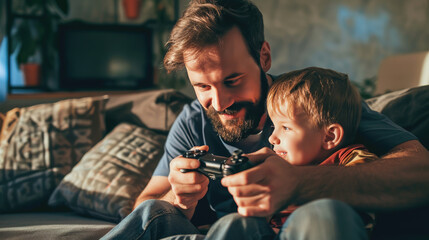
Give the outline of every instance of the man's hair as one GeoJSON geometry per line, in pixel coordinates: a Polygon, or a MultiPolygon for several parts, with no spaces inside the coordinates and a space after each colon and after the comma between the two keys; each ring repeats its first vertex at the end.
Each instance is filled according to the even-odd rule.
{"type": "Polygon", "coordinates": [[[343,127],[345,135],[341,145],[345,145],[349,144],[354,140],[361,117],[361,99],[358,92],[346,75],[332,70],[314,67],[290,72],[282,75],[274,82],[269,91],[267,99],[267,108],[270,115],[273,113],[282,114],[289,114],[286,116],[293,116],[295,111],[299,110],[304,111],[308,118],[316,126],[320,128],[334,123],[338,123],[343,127]],[[294,106],[288,108],[286,113],[284,109],[285,102],[290,106],[294,106]]]}
{"type": "Polygon", "coordinates": [[[197,54],[206,47],[220,42],[220,38],[224,36],[228,31],[234,27],[238,27],[246,42],[250,54],[259,66],[259,56],[260,50],[264,41],[264,35],[263,18],[261,13],[257,7],[251,2],[247,0],[192,0],[181,18],[177,21],[171,33],[167,45],[167,52],[164,58],[164,67],[169,72],[183,67],[184,63],[184,52],[188,50],[195,51],[193,55],[197,54]]]}

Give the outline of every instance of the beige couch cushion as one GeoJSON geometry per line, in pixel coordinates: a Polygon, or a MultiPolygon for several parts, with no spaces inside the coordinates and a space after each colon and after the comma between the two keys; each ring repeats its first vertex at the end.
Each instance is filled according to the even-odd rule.
{"type": "Polygon", "coordinates": [[[103,236],[115,226],[115,224],[91,218],[83,217],[71,212],[51,212],[37,213],[32,213],[0,214],[0,238],[3,239],[13,240],[32,239],[55,240],[61,239],[64,240],[82,240],[86,239],[90,240],[95,239],[99,239],[103,236]]]}

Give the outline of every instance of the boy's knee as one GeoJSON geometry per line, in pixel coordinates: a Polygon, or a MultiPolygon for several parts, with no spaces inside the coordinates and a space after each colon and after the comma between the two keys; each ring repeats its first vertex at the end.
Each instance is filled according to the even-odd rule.
{"type": "Polygon", "coordinates": [[[349,213],[354,213],[354,211],[350,206],[343,202],[337,200],[331,199],[319,199],[321,200],[316,200],[309,203],[297,209],[297,211],[310,212],[314,215],[316,216],[320,215],[324,216],[328,216],[332,215],[336,216],[349,213]]]}
{"type": "MultiPolygon", "coordinates": [[[[337,200],[329,199],[320,199],[301,206],[294,211],[287,221],[283,228],[285,230],[290,234],[295,235],[295,233],[305,233],[308,235],[319,234],[320,239],[342,239],[337,237],[339,236],[344,237],[346,232],[353,233],[357,236],[361,236],[361,233],[365,233],[363,221],[355,210],[347,204],[337,200]]],[[[363,239],[359,237],[358,239],[363,239]]]]}
{"type": "Polygon", "coordinates": [[[294,217],[305,219],[306,221],[317,222],[323,222],[327,221],[331,223],[336,223],[340,224],[345,221],[353,219],[354,220],[359,219],[359,216],[355,210],[345,203],[337,200],[331,199],[319,199],[311,202],[300,207],[293,213],[291,217],[296,218],[294,217]]]}

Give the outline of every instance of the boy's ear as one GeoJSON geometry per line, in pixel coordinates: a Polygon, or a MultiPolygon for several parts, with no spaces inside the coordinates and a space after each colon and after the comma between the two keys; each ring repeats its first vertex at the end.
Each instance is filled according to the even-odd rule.
{"type": "Polygon", "coordinates": [[[270,45],[265,41],[262,45],[260,52],[260,62],[262,70],[266,73],[271,67],[271,54],[270,45]]]}
{"type": "Polygon", "coordinates": [[[326,150],[331,150],[339,146],[344,137],[344,131],[341,125],[336,123],[335,123],[326,127],[325,131],[325,135],[323,140],[322,147],[326,150]]]}

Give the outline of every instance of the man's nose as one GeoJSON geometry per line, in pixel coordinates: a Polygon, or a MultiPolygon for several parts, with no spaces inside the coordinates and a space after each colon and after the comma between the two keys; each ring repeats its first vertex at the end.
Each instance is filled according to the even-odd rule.
{"type": "Polygon", "coordinates": [[[233,104],[233,101],[231,95],[226,92],[223,92],[219,90],[215,90],[217,91],[214,91],[214,94],[212,98],[212,105],[215,110],[219,112],[219,111],[223,111],[229,107],[233,104]]]}

